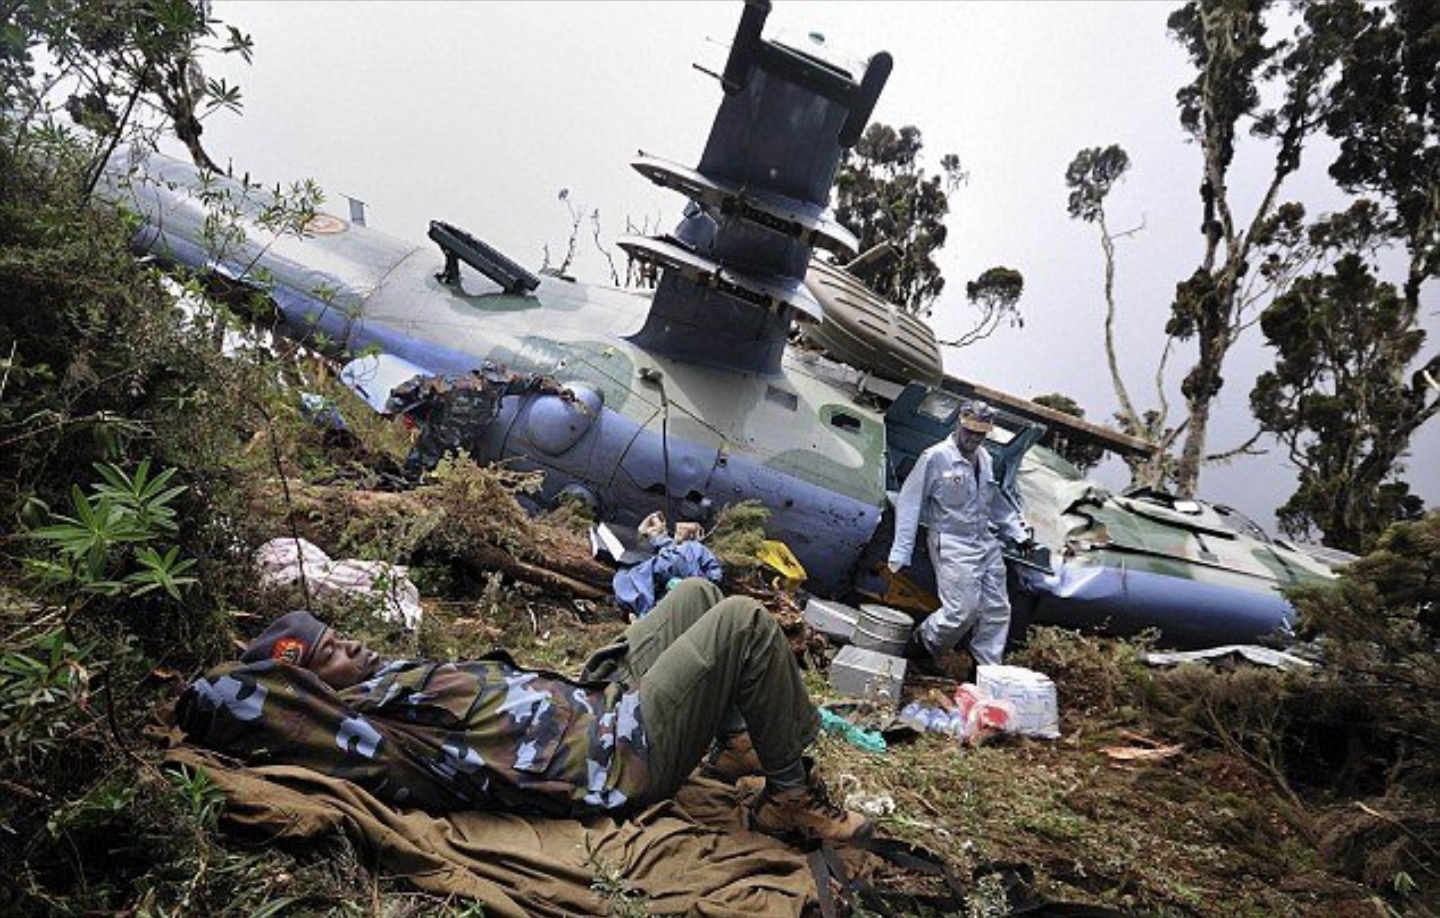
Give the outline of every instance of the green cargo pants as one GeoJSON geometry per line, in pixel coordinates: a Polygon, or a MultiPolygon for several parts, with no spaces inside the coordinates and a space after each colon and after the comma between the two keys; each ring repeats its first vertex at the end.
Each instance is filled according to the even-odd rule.
{"type": "Polygon", "coordinates": [[[717,735],[737,729],[742,721],[767,772],[775,775],[793,769],[820,731],[819,715],[806,690],[789,644],[773,616],[757,602],[747,597],[724,598],[719,588],[701,577],[679,583],[649,614],[632,623],[615,643],[598,651],[586,662],[583,679],[615,679],[640,686],[640,709],[647,739],[650,774],[649,799],[671,797],[700,761],[717,735]]]}

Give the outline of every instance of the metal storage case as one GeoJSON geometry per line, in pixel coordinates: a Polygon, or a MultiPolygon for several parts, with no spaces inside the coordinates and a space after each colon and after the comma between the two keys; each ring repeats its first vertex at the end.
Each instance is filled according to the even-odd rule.
{"type": "Polygon", "coordinates": [[[861,648],[852,644],[841,648],[830,663],[830,683],[832,690],[840,694],[869,701],[876,704],[893,708],[898,706],[908,661],[903,658],[861,648]]]}
{"type": "Polygon", "coordinates": [[[915,622],[908,613],[879,604],[862,604],[851,641],[858,647],[896,656],[904,656],[915,622]]]}
{"type": "Polygon", "coordinates": [[[813,628],[839,644],[851,641],[860,613],[857,609],[841,603],[812,597],[807,601],[803,614],[805,620],[813,628]]]}

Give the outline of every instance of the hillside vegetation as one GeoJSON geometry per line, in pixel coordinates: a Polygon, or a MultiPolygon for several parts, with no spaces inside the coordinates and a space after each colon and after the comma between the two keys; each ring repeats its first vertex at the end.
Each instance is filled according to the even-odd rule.
{"type": "MultiPolygon", "coordinates": [[[[295,590],[260,590],[250,560],[255,547],[274,536],[304,535],[332,555],[405,563],[427,600],[418,636],[376,621],[363,606],[310,601],[335,622],[387,651],[463,657],[503,644],[523,660],[574,671],[585,652],[624,626],[589,558],[580,516],[529,517],[518,502],[533,480],[459,460],[416,490],[386,490],[409,443],[401,430],[370,415],[331,380],[323,363],[245,331],[224,304],[195,298],[181,311],[174,296],[187,288],[127,254],[125,220],[84,206],[50,175],[10,184],[0,225],[0,300],[7,365],[0,397],[5,526],[0,648],[0,913],[43,915],[478,915],[483,906],[438,900],[373,867],[343,836],[319,850],[256,845],[226,829],[225,802],[203,774],[165,768],[146,728],[192,677],[231,656],[272,615],[307,599],[295,590]],[[302,389],[329,397],[352,422],[344,437],[308,421],[299,407],[302,389]]],[[[827,735],[818,757],[854,791],[895,801],[881,829],[944,855],[963,877],[993,861],[1028,864],[1047,898],[1115,905],[1164,916],[1433,915],[1436,901],[1436,604],[1440,514],[1398,526],[1334,588],[1297,596],[1322,666],[1294,674],[1244,666],[1151,668],[1139,662],[1143,646],[1039,628],[1013,661],[1051,674],[1058,686],[1064,734],[1057,742],[1006,737],[973,748],[927,734],[872,756],[827,735]]],[[[765,591],[742,555],[730,555],[731,587],[760,594],[785,619],[817,694],[826,695],[824,642],[803,630],[792,597],[765,591]]],[[[924,889],[923,878],[898,870],[880,880],[889,889],[924,889]]],[[[763,513],[740,514],[732,545],[743,545],[763,513]]],[[[617,896],[617,910],[644,897],[617,896]]]]}
{"type": "MultiPolygon", "coordinates": [[[[421,487],[398,490],[396,473],[409,445],[404,430],[373,416],[337,385],[326,363],[263,332],[270,311],[207,278],[168,273],[129,252],[133,220],[90,203],[97,154],[72,136],[0,119],[0,914],[48,916],[480,916],[485,904],[434,898],[382,868],[340,834],[317,846],[258,845],[226,823],[226,801],[205,773],[165,766],[156,717],[199,674],[234,655],[275,614],[303,603],[385,652],[461,657],[505,645],[522,660],[573,672],[586,651],[623,628],[572,508],[534,517],[520,503],[534,480],[457,458],[421,487]],[[256,547],[277,536],[305,536],[331,555],[406,564],[426,601],[418,634],[379,622],[363,604],[322,600],[299,589],[262,590],[252,563],[256,547]],[[302,392],[327,398],[350,422],[344,434],[314,423],[302,408],[302,392]]],[[[846,792],[894,801],[880,828],[944,856],[963,878],[997,862],[1028,865],[1043,896],[1175,917],[1433,915],[1440,906],[1440,811],[1437,770],[1440,513],[1393,526],[1335,587],[1295,595],[1317,668],[1288,673],[1235,664],[1157,669],[1141,663],[1142,645],[1038,628],[1012,661],[1048,673],[1058,686],[1063,736],[1055,742],[1002,736],[976,747],[925,734],[871,755],[827,734],[818,751],[822,769],[845,777],[846,792]]],[[[758,594],[785,622],[817,695],[827,697],[826,646],[797,619],[795,597],[766,589],[751,557],[764,508],[743,507],[731,517],[728,588],[758,594]]],[[[314,210],[313,190],[301,188],[269,217],[276,232],[295,231],[314,210]]],[[[621,916],[644,909],[644,895],[597,871],[621,916]]],[[[925,878],[897,869],[878,878],[890,891],[925,890],[925,878]]],[[[973,883],[971,915],[1003,915],[993,891],[973,883]]],[[[11,79],[29,58],[0,42],[9,111],[11,79]]],[[[84,33],[105,52],[112,19],[97,14],[84,33]]],[[[141,36],[163,35],[166,23],[145,21],[141,36]]]]}

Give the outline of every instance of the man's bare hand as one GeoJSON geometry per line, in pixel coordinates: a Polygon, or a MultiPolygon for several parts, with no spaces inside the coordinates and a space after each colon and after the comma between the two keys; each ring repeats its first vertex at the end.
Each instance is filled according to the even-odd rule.
{"type": "Polygon", "coordinates": [[[691,540],[700,540],[703,535],[703,528],[699,523],[687,521],[682,521],[675,524],[675,532],[674,537],[677,542],[683,542],[691,540]]]}
{"type": "Polygon", "coordinates": [[[663,512],[655,511],[642,520],[637,529],[640,534],[651,538],[667,534],[667,525],[663,512]]]}

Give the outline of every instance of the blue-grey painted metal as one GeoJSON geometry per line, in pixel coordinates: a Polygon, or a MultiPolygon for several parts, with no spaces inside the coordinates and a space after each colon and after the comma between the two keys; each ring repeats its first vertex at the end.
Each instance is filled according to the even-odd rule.
{"type": "Polygon", "coordinates": [[[870,60],[864,74],[852,74],[809,53],[764,40],[760,35],[770,3],[747,2],[722,78],[724,95],[693,181],[675,186],[693,198],[682,221],[664,245],[676,245],[715,268],[698,272],[679,255],[654,252],[655,248],[638,243],[627,249],[634,255],[651,258],[664,268],[647,321],[632,340],[645,350],[690,362],[730,366],[765,375],[778,375],[792,322],[818,320],[821,307],[803,286],[812,251],[807,235],[778,217],[782,201],[815,222],[829,222],[825,212],[842,149],[856,143],[890,71],[890,57],[882,52],[870,60]],[[718,282],[722,269],[734,272],[727,283],[718,282]]]}
{"type": "MultiPolygon", "coordinates": [[[[724,97],[696,169],[644,156],[634,164],[641,174],[690,198],[674,236],[621,243],[664,268],[655,294],[576,284],[532,273],[458,227],[437,220],[431,225],[433,246],[411,245],[333,216],[320,214],[302,237],[269,234],[260,218],[269,196],[163,156],[116,153],[104,177],[103,194],[145,218],[135,246],[172,263],[210,271],[268,294],[294,337],[313,343],[322,336],[337,357],[376,350],[378,363],[352,365],[346,373],[371,404],[383,405],[397,374],[467,374],[489,360],[517,373],[548,375],[570,390],[569,400],[538,392],[508,396],[477,438],[478,458],[545,472],[542,499],[582,493],[607,521],[633,526],[653,510],[710,523],[719,507],[756,499],[771,511],[766,534],[787,544],[809,573],[806,589],[822,597],[899,606],[880,574],[892,531],[884,511],[918,454],[951,430],[960,400],[950,376],[937,381],[938,351],[924,323],[885,323],[891,330],[851,341],[874,323],[847,321],[843,344],[851,365],[787,345],[793,323],[817,322],[849,303],[870,317],[893,311],[838,265],[813,271],[812,246],[847,253],[855,242],[826,209],[840,151],[858,140],[891,69],[888,54],[875,54],[859,73],[825,62],[822,48],[786,48],[760,36],[769,3],[748,1],[721,82],[724,97]],[[241,235],[214,239],[204,197],[219,194],[239,207],[241,235]],[[895,379],[900,366],[923,374],[921,383],[895,379]],[[905,360],[886,360],[903,336],[905,360]]],[[[1032,442],[1040,429],[1020,422],[988,443],[1004,490],[1015,498],[1054,560],[1049,569],[1011,568],[1011,600],[1030,620],[1130,633],[1158,626],[1166,643],[1189,646],[1250,641],[1288,628],[1291,612],[1278,591],[1287,584],[1329,576],[1325,565],[1286,546],[1242,534],[1206,507],[1178,509],[1151,495],[1111,495],[1032,442]]],[[[935,580],[923,551],[912,564],[920,597],[935,580]]]]}

